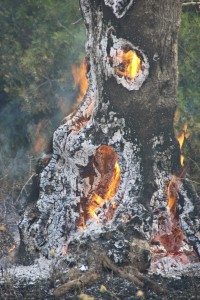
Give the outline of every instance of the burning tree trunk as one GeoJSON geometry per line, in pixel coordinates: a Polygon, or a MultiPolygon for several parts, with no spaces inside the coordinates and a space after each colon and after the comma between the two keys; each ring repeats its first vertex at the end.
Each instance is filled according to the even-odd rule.
{"type": "Polygon", "coordinates": [[[154,272],[159,266],[159,261],[166,263],[169,258],[177,265],[187,263],[196,262],[200,253],[199,231],[200,202],[187,178],[184,178],[186,173],[180,162],[180,148],[173,131],[173,120],[176,107],[177,61],[177,36],[180,20],[180,0],[121,1],[107,0],[102,1],[80,0],[88,36],[87,49],[87,73],[89,85],[83,100],[76,112],[65,118],[64,123],[54,133],[52,158],[40,175],[40,198],[26,207],[20,223],[21,236],[26,246],[34,247],[47,257],[63,254],[77,241],[81,242],[86,241],[97,253],[102,249],[114,262],[126,265],[133,264],[143,271],[148,268],[152,257],[151,267],[154,272]],[[135,250],[138,246],[143,252],[135,250]],[[177,253],[178,258],[174,258],[177,253]]]}

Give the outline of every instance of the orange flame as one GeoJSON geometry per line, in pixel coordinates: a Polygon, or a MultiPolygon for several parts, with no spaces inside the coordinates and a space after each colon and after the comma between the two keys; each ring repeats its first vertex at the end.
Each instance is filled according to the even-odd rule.
{"type": "Polygon", "coordinates": [[[79,66],[73,65],[72,68],[72,74],[74,79],[74,83],[76,87],[79,87],[79,94],[77,99],[77,103],[79,104],[83,98],[83,97],[85,94],[88,87],[88,81],[86,76],[87,74],[87,68],[85,63],[84,62],[79,66]]]}
{"type": "MultiPolygon", "coordinates": [[[[187,123],[185,123],[182,130],[182,133],[176,136],[177,139],[179,143],[180,149],[181,151],[183,146],[183,145],[185,138],[186,140],[189,136],[189,133],[187,133],[187,123]]],[[[180,157],[180,162],[183,167],[184,164],[184,156],[182,153],[180,157]]]]}
{"type": "Polygon", "coordinates": [[[177,201],[177,193],[181,182],[180,179],[175,176],[172,176],[172,178],[169,183],[167,192],[168,198],[168,206],[170,210],[170,214],[171,224],[172,226],[170,232],[165,232],[167,233],[160,236],[160,240],[162,244],[168,252],[170,252],[175,255],[176,251],[177,251],[181,248],[184,237],[184,234],[180,226],[179,221],[179,216],[178,216],[176,211],[177,201]]]}
{"type": "Polygon", "coordinates": [[[45,145],[45,141],[43,137],[38,137],[34,146],[34,153],[38,154],[38,153],[42,152],[43,148],[44,150],[45,145]]]}
{"type": "Polygon", "coordinates": [[[15,243],[11,248],[9,248],[7,252],[10,253],[16,248],[16,247],[15,243]]]}
{"type": "Polygon", "coordinates": [[[123,70],[116,68],[116,73],[118,73],[120,75],[125,76],[131,79],[135,78],[140,70],[141,70],[141,60],[138,56],[135,51],[131,50],[127,51],[129,52],[123,52],[119,54],[119,60],[120,58],[122,65],[123,63],[123,70]]]}
{"type": "Polygon", "coordinates": [[[177,193],[177,189],[178,189],[176,180],[174,176],[172,176],[172,178],[168,186],[167,195],[168,193],[168,206],[171,212],[172,211],[175,215],[176,209],[176,203],[177,193]]]}
{"type": "MultiPolygon", "coordinates": [[[[114,168],[113,174],[109,184],[108,185],[107,190],[105,195],[101,197],[95,192],[94,191],[92,197],[88,210],[89,216],[90,216],[98,220],[98,218],[95,213],[97,209],[113,197],[116,193],[119,185],[120,179],[120,168],[117,162],[116,161],[114,168]]],[[[113,208],[115,207],[115,203],[112,203],[113,208]]]]}
{"type": "Polygon", "coordinates": [[[46,118],[45,120],[43,120],[37,124],[35,134],[35,143],[33,147],[33,150],[35,154],[37,154],[41,153],[44,149],[46,145],[46,140],[44,131],[47,126],[49,122],[46,118]]]}

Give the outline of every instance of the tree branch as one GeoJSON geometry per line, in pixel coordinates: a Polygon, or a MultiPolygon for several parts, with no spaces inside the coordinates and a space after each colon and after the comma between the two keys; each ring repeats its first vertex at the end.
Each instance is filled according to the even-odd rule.
{"type": "Polygon", "coordinates": [[[186,3],[182,3],[183,8],[184,7],[191,6],[197,6],[195,5],[200,6],[200,2],[188,2],[186,3]]]}

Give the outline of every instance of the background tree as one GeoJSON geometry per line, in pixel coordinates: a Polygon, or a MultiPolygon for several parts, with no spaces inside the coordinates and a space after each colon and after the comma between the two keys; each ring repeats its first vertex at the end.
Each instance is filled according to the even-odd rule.
{"type": "Polygon", "coordinates": [[[38,134],[43,135],[48,140],[53,131],[65,114],[71,110],[76,97],[77,92],[74,88],[71,72],[71,65],[78,63],[83,58],[84,48],[85,30],[82,24],[78,1],[69,1],[63,0],[58,3],[50,0],[22,1],[6,1],[2,0],[0,4],[0,17],[1,35],[0,56],[1,60],[0,81],[0,96],[1,116],[0,120],[1,130],[0,138],[1,148],[0,155],[1,171],[7,173],[8,166],[12,164],[12,175],[22,173],[18,166],[13,170],[13,158],[20,159],[22,167],[24,158],[26,169],[27,169],[28,154],[37,154],[43,150],[45,143],[38,151],[34,152],[34,147],[38,134]]]}
{"type": "Polygon", "coordinates": [[[200,77],[199,51],[200,41],[200,14],[199,5],[191,6],[183,7],[182,12],[181,25],[179,33],[179,74],[178,97],[178,106],[179,116],[175,121],[175,125],[179,135],[182,131],[184,124],[188,124],[188,129],[187,131],[190,135],[184,144],[183,150],[185,157],[185,161],[192,179],[199,194],[200,191],[199,179],[200,177],[200,153],[199,149],[200,133],[200,89],[199,85],[200,77]]]}

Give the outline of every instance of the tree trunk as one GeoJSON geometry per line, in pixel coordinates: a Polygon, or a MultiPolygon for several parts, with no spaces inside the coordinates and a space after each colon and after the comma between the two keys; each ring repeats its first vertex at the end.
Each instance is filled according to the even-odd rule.
{"type": "MultiPolygon", "coordinates": [[[[100,271],[96,272],[95,266],[102,264],[120,277],[130,281],[135,285],[143,285],[154,286],[140,274],[149,268],[153,271],[166,272],[166,268],[161,266],[160,262],[167,266],[169,274],[175,272],[171,266],[172,262],[183,268],[183,259],[189,264],[196,263],[200,254],[199,229],[200,202],[187,178],[183,178],[186,172],[180,163],[180,148],[174,134],[173,121],[176,105],[177,67],[177,37],[180,20],[181,4],[179,0],[120,1],[110,0],[80,0],[81,7],[87,30],[88,40],[86,50],[89,86],[82,102],[76,112],[65,119],[63,124],[54,133],[52,159],[39,175],[40,182],[39,186],[40,192],[38,200],[28,204],[23,213],[20,225],[21,237],[26,249],[32,247],[48,258],[63,256],[68,247],[67,257],[63,258],[70,265],[69,253],[72,253],[71,263],[90,270],[89,277],[93,281],[98,279],[100,271]],[[133,60],[138,63],[136,67],[131,65],[133,60]],[[118,269],[123,264],[124,270],[118,269]],[[78,251],[76,245],[81,245],[78,251]]],[[[74,281],[54,293],[57,297],[80,285],[74,281]]],[[[88,283],[83,277],[79,281],[88,283]]]]}

